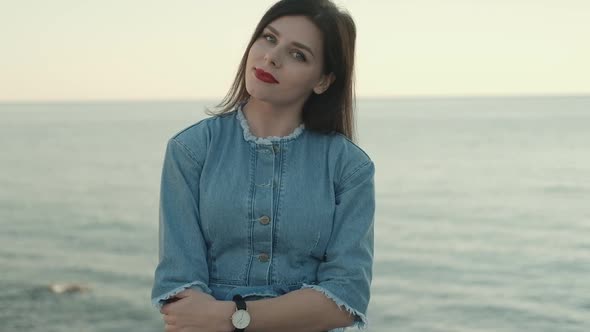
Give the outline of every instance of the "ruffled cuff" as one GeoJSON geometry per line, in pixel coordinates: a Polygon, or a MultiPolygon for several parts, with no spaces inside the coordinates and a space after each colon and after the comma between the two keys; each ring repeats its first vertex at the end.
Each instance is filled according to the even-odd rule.
{"type": "Polygon", "coordinates": [[[182,285],[158,297],[152,298],[152,305],[159,309],[163,306],[165,301],[171,298],[185,290],[189,288],[200,290],[208,294],[212,294],[211,289],[204,283],[200,281],[193,281],[193,282],[182,285]]]}
{"type": "MultiPolygon", "coordinates": [[[[313,289],[322,293],[327,297],[335,302],[341,309],[343,306],[346,311],[354,315],[355,315],[355,321],[352,326],[356,327],[359,329],[366,329],[368,325],[368,321],[365,314],[353,308],[342,300],[337,296],[327,289],[322,286],[304,283],[301,289],[308,288],[313,289]]],[[[343,332],[346,328],[339,328],[328,331],[331,332],[343,332]]]]}

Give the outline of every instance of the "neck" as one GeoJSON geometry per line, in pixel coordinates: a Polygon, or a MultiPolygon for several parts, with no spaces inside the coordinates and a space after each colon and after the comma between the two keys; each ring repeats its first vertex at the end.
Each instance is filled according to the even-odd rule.
{"type": "Polygon", "coordinates": [[[290,135],[302,122],[302,105],[278,105],[272,104],[252,98],[251,97],[241,110],[246,118],[252,134],[258,137],[278,136],[278,137],[290,135]]]}

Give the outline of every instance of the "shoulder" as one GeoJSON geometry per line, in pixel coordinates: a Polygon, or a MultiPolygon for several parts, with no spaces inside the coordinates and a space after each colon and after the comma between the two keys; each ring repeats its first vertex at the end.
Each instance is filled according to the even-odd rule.
{"type": "Polygon", "coordinates": [[[188,126],[183,128],[172,135],[171,139],[176,140],[180,142],[189,144],[194,143],[201,143],[205,139],[209,139],[212,132],[228,123],[228,121],[235,113],[235,111],[216,116],[210,116],[188,126]]]}
{"type": "Polygon", "coordinates": [[[357,163],[366,163],[372,161],[370,157],[366,151],[346,136],[340,133],[336,133],[329,135],[332,153],[335,153],[339,156],[346,161],[354,164],[357,163]]]}
{"type": "Polygon", "coordinates": [[[339,133],[329,134],[329,157],[333,165],[337,191],[345,186],[352,180],[359,177],[370,178],[374,176],[374,164],[368,153],[362,148],[344,135],[339,133]]]}
{"type": "Polygon", "coordinates": [[[179,130],[170,137],[168,144],[174,143],[180,146],[190,154],[192,158],[201,161],[209,148],[212,137],[214,133],[223,132],[223,127],[228,125],[235,112],[230,112],[225,114],[216,116],[210,116],[179,130]]]}
{"type": "Polygon", "coordinates": [[[230,123],[228,122],[235,112],[231,112],[218,116],[210,116],[201,120],[182,129],[173,134],[170,140],[174,140],[180,143],[197,149],[206,148],[212,137],[212,134],[224,129],[222,128],[230,123]]]}

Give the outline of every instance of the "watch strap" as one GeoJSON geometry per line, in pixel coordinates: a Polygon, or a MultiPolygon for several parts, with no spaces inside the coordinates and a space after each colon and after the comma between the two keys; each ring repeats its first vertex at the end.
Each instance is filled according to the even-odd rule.
{"type": "MultiPolygon", "coordinates": [[[[235,294],[232,300],[236,303],[237,310],[246,310],[247,312],[247,307],[246,303],[244,299],[241,295],[237,294],[235,294]]],[[[236,328],[235,327],[234,332],[245,332],[245,328],[241,329],[240,328],[236,328]]]]}
{"type": "Polygon", "coordinates": [[[237,294],[235,296],[234,294],[233,300],[236,304],[238,310],[246,310],[247,308],[246,303],[241,295],[237,294]]]}

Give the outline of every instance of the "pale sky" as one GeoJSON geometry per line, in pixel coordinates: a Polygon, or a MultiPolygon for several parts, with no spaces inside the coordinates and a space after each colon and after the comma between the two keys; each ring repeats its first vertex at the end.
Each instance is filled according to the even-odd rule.
{"type": "MultiPolygon", "coordinates": [[[[156,0],[0,0],[0,101],[98,100],[143,99],[221,99],[229,89],[245,47],[256,24],[267,8],[276,1],[262,0],[242,1],[156,0]]],[[[358,28],[357,43],[356,91],[358,97],[371,97],[501,95],[590,94],[590,0],[335,0],[352,14],[358,28]]]]}

